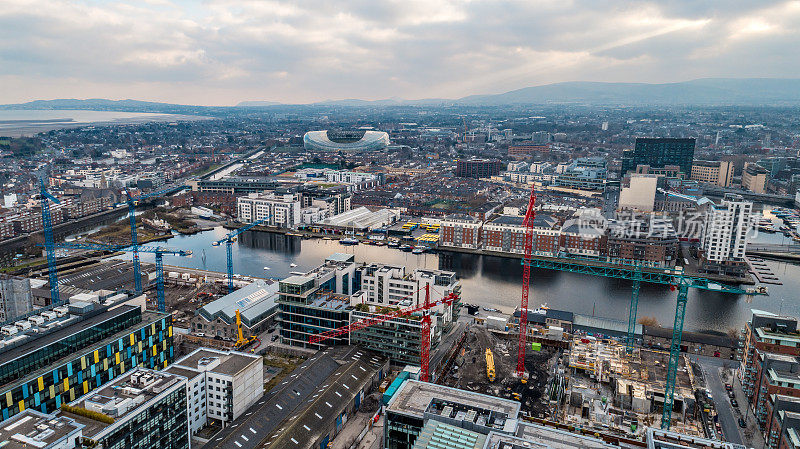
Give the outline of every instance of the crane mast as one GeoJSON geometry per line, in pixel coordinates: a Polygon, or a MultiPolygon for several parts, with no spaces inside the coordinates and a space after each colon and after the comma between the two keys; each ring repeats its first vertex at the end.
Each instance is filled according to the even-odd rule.
{"type": "Polygon", "coordinates": [[[524,232],[524,248],[522,298],[521,298],[519,330],[518,353],[518,358],[516,372],[517,377],[524,380],[525,372],[525,356],[527,340],[527,332],[529,289],[532,254],[533,239],[534,233],[533,226],[533,222],[535,218],[535,190],[532,186],[528,204],[523,224],[524,232]]]}

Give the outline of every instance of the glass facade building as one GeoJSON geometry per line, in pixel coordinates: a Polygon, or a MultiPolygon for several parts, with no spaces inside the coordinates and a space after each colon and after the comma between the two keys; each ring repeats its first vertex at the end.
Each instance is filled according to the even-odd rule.
{"type": "Polygon", "coordinates": [[[171,315],[149,311],[142,313],[139,307],[123,305],[112,310],[102,310],[75,323],[68,324],[47,334],[35,337],[26,343],[0,352],[0,408],[3,421],[26,409],[34,409],[43,413],[51,413],[59,409],[62,404],[72,401],[128,371],[138,366],[156,369],[166,367],[173,359],[173,332],[171,315]]]}
{"type": "Polygon", "coordinates": [[[691,172],[695,149],[695,138],[637,138],[634,150],[627,150],[623,152],[622,165],[622,174],[635,170],[638,165],[647,165],[654,168],[663,168],[669,165],[679,166],[681,171],[688,177],[691,172]]]}

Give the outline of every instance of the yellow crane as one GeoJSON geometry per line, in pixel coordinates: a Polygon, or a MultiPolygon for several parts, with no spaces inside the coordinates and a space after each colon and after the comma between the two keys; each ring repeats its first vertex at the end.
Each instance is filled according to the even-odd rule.
{"type": "Polygon", "coordinates": [[[257,337],[253,335],[245,338],[243,334],[240,310],[237,308],[236,313],[237,338],[234,348],[238,350],[243,349],[243,348],[257,340],[257,337]]]}
{"type": "Polygon", "coordinates": [[[493,355],[492,351],[488,348],[487,348],[485,353],[487,370],[487,376],[489,381],[491,382],[495,381],[496,375],[494,362],[493,355]]]}

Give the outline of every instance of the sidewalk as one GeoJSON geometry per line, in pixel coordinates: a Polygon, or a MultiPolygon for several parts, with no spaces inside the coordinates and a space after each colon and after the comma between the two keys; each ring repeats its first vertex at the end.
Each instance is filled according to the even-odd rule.
{"type": "Polygon", "coordinates": [[[739,404],[739,412],[736,413],[737,421],[740,416],[747,416],[746,422],[747,426],[745,429],[739,428],[740,433],[743,439],[743,443],[750,448],[765,448],[765,442],[762,434],[755,419],[753,411],[747,397],[744,394],[738,377],[733,370],[724,370],[722,379],[726,382],[731,384],[737,400],[739,404]]]}

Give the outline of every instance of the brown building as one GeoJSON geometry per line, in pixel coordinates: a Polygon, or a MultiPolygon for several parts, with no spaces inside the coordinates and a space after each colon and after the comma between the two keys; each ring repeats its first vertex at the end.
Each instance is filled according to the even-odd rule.
{"type": "Polygon", "coordinates": [[[440,223],[440,230],[441,236],[440,241],[440,245],[454,247],[472,249],[476,249],[480,248],[480,242],[482,222],[472,216],[461,214],[453,214],[442,219],[440,223]]]}
{"type": "Polygon", "coordinates": [[[550,149],[549,145],[541,145],[530,142],[521,142],[509,146],[508,155],[515,158],[526,158],[531,157],[536,154],[548,153],[550,149]]]}
{"type": "Polygon", "coordinates": [[[489,159],[459,159],[457,162],[456,176],[466,178],[487,178],[498,175],[501,169],[501,164],[499,160],[489,159]]]}
{"type": "Polygon", "coordinates": [[[724,187],[730,186],[734,172],[734,165],[729,161],[712,161],[694,160],[692,167],[690,177],[691,180],[724,187]]]}

